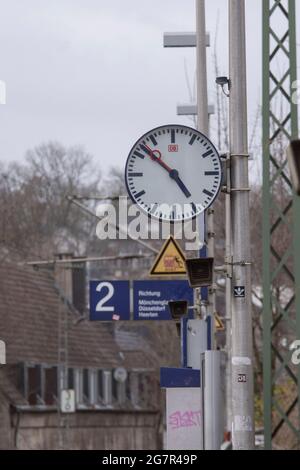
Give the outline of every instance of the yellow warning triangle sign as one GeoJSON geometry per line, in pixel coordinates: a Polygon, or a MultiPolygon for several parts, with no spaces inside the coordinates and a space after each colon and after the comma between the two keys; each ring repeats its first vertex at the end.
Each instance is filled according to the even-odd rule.
{"type": "Polygon", "coordinates": [[[222,320],[216,312],[215,314],[215,329],[218,331],[224,331],[225,329],[224,325],[222,320]]]}
{"type": "Polygon", "coordinates": [[[163,276],[182,275],[186,274],[185,261],[185,256],[182,250],[176,240],[171,236],[164,244],[154,263],[149,275],[158,276],[163,276]]]}

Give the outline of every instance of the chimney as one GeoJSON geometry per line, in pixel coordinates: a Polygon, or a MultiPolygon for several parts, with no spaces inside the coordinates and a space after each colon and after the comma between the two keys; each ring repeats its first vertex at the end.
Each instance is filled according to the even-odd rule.
{"type": "MultiPolygon", "coordinates": [[[[55,281],[57,285],[69,302],[73,303],[73,297],[72,274],[72,263],[66,263],[57,263],[55,266],[55,281]]],[[[60,253],[55,255],[55,259],[60,261],[63,260],[65,261],[73,259],[73,253],[60,253]]]]}
{"type": "Polygon", "coordinates": [[[73,267],[72,272],[72,299],[74,307],[82,314],[84,314],[86,310],[86,261],[81,261],[83,262],[78,261],[73,267]]]}
{"type": "Polygon", "coordinates": [[[69,302],[71,302],[78,311],[82,314],[84,313],[86,306],[86,262],[67,263],[69,262],[66,261],[74,259],[73,253],[60,253],[54,256],[58,260],[63,260],[67,262],[63,263],[57,263],[55,266],[55,282],[69,302]]]}

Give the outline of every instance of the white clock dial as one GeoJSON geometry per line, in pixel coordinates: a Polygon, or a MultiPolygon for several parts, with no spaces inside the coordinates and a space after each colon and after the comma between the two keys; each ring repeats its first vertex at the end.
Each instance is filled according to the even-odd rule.
{"type": "Polygon", "coordinates": [[[192,219],[207,209],[211,205],[218,194],[221,186],[222,174],[220,158],[216,149],[209,139],[199,132],[189,127],[178,125],[167,125],[152,130],[138,140],[130,152],[126,163],[125,178],[128,192],[132,200],[147,214],[160,220],[174,222],[192,219]]]}

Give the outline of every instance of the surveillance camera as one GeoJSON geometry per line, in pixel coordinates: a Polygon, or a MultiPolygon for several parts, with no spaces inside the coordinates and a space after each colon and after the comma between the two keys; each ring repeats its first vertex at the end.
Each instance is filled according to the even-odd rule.
{"type": "Polygon", "coordinates": [[[224,86],[228,84],[229,83],[229,79],[228,78],[224,76],[221,76],[216,78],[216,84],[221,85],[219,86],[224,86]]]}
{"type": "Polygon", "coordinates": [[[214,261],[214,258],[197,258],[195,259],[188,259],[185,261],[186,267],[189,283],[192,288],[207,287],[211,286],[213,283],[214,261]]]}
{"type": "Polygon", "coordinates": [[[188,312],[188,301],[184,300],[180,300],[182,301],[169,301],[168,306],[169,304],[169,308],[173,321],[174,319],[177,323],[178,322],[180,321],[182,317],[186,316],[188,312]]]}

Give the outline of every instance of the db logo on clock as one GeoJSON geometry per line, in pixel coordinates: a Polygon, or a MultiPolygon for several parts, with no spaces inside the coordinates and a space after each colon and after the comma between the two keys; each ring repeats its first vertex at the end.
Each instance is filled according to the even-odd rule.
{"type": "Polygon", "coordinates": [[[172,153],[172,152],[175,153],[173,152],[178,152],[178,145],[174,144],[172,144],[168,146],[168,151],[172,153]]]}

